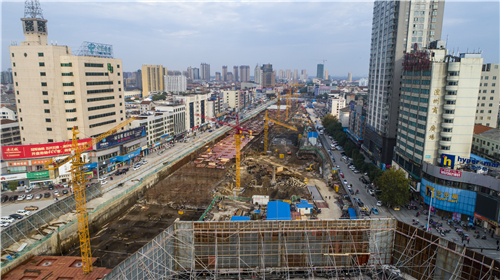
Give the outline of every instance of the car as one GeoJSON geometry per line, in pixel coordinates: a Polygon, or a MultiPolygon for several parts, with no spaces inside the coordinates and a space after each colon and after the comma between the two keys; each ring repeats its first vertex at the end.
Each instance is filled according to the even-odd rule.
{"type": "Polygon", "coordinates": [[[140,169],[141,166],[134,166],[133,170],[135,171],[139,169],[140,169]]]}
{"type": "Polygon", "coordinates": [[[35,197],[36,200],[38,200],[42,198],[44,196],[41,194],[37,194],[35,197]]]}
{"type": "Polygon", "coordinates": [[[5,222],[11,223],[15,222],[15,219],[9,216],[4,216],[0,218],[0,221],[5,222]]]}
{"type": "Polygon", "coordinates": [[[354,196],[354,191],[353,190],[349,188],[350,189],[348,189],[352,196],[353,194],[354,196]]]}
{"type": "Polygon", "coordinates": [[[50,192],[46,192],[45,194],[44,192],[44,198],[49,198],[50,196],[50,192]]]}
{"type": "Polygon", "coordinates": [[[24,216],[17,214],[12,214],[8,216],[14,219],[22,219],[24,216]]]}
{"type": "Polygon", "coordinates": [[[371,196],[374,196],[375,195],[375,191],[371,189],[369,189],[368,192],[371,196]]]}
{"type": "Polygon", "coordinates": [[[17,209],[16,214],[20,215],[27,216],[31,215],[31,212],[27,210],[18,210],[17,209]]]}
{"type": "Polygon", "coordinates": [[[107,179],[107,177],[105,176],[101,177],[97,180],[103,181],[107,179]]]}
{"type": "Polygon", "coordinates": [[[26,195],[22,194],[24,195],[20,195],[17,200],[20,201],[24,200],[26,197],[26,195]]]}
{"type": "Polygon", "coordinates": [[[62,185],[64,188],[68,188],[69,186],[69,184],[65,183],[62,185]]]}
{"type": "Polygon", "coordinates": [[[29,193],[34,189],[32,188],[28,187],[25,189],[25,193],[29,193]]]}
{"type": "Polygon", "coordinates": [[[335,166],[337,167],[335,168],[340,169],[340,166],[338,165],[335,166]]]}
{"type": "Polygon", "coordinates": [[[347,180],[344,179],[343,182],[346,186],[348,184],[347,180]]]}
{"type": "Polygon", "coordinates": [[[28,200],[32,200],[34,197],[34,195],[32,194],[28,194],[30,195],[27,195],[26,199],[28,200]]]}
{"type": "Polygon", "coordinates": [[[24,210],[29,211],[35,211],[39,209],[39,207],[37,206],[26,206],[24,209],[24,210]]]}
{"type": "Polygon", "coordinates": [[[338,173],[340,174],[341,178],[344,178],[344,174],[342,172],[338,173]]]}
{"type": "Polygon", "coordinates": [[[9,198],[9,201],[14,201],[18,199],[18,196],[16,195],[12,196],[9,198]]]}
{"type": "Polygon", "coordinates": [[[356,174],[358,174],[360,171],[356,169],[355,169],[352,171],[356,174]]]}
{"type": "Polygon", "coordinates": [[[63,191],[62,189],[62,194],[64,195],[69,193],[68,190],[64,189],[63,191]]]}
{"type": "Polygon", "coordinates": [[[149,162],[146,160],[142,160],[141,163],[143,164],[147,164],[149,162]]]}
{"type": "Polygon", "coordinates": [[[400,207],[398,206],[393,206],[393,210],[396,211],[400,211],[400,207]]]}
{"type": "Polygon", "coordinates": [[[380,207],[382,206],[382,202],[381,201],[377,201],[376,205],[380,207]]]}
{"type": "Polygon", "coordinates": [[[362,176],[358,179],[364,184],[367,184],[368,182],[364,176],[362,176]]]}
{"type": "Polygon", "coordinates": [[[53,185],[49,185],[48,189],[51,190],[55,189],[54,188],[54,186],[53,185]]]}
{"type": "Polygon", "coordinates": [[[60,195],[59,190],[58,192],[57,190],[53,192],[55,198],[56,197],[60,195]]]}
{"type": "Polygon", "coordinates": [[[0,224],[1,227],[6,227],[10,225],[10,223],[8,222],[1,221],[0,224]]]}
{"type": "Polygon", "coordinates": [[[108,183],[108,181],[101,181],[101,185],[104,185],[108,183]]]}
{"type": "Polygon", "coordinates": [[[10,198],[6,195],[4,195],[3,197],[2,195],[1,202],[3,203],[7,202],[9,199],[10,198]]]}
{"type": "Polygon", "coordinates": [[[376,214],[377,216],[379,214],[378,209],[374,207],[371,208],[372,213],[376,214]]]}

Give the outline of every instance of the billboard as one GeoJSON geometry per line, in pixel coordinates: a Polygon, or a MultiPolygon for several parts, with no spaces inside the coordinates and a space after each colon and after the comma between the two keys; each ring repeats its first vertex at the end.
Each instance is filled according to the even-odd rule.
{"type": "Polygon", "coordinates": [[[145,127],[139,127],[137,128],[136,128],[114,134],[107,137],[100,142],[96,143],[96,148],[97,150],[109,148],[129,141],[134,140],[141,137],[146,136],[146,134],[145,127]]]}
{"type": "Polygon", "coordinates": [[[475,211],[477,192],[460,189],[442,186],[428,181],[423,178],[421,182],[422,186],[420,194],[424,198],[424,202],[429,205],[432,197],[432,206],[438,209],[450,212],[465,214],[473,217],[475,211]]]}
{"type": "MultiPolygon", "coordinates": [[[[72,143],[73,142],[69,141],[64,142],[50,143],[45,144],[27,145],[1,146],[3,160],[20,159],[25,159],[43,157],[59,156],[71,153],[72,143]]],[[[87,144],[91,145],[88,150],[92,150],[92,141],[91,137],[86,139],[78,140],[79,148],[87,144]]]]}

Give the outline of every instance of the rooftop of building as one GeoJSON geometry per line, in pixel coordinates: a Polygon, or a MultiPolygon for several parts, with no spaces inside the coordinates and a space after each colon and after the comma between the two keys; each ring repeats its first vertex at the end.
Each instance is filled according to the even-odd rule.
{"type": "Polygon", "coordinates": [[[139,104],[144,105],[148,105],[153,102],[149,100],[145,100],[143,101],[139,104]]]}
{"type": "MultiPolygon", "coordinates": [[[[101,279],[112,270],[104,267],[98,267],[94,266],[92,272],[88,274],[83,273],[81,257],[57,256],[34,256],[16,267],[6,274],[2,276],[2,279],[16,280],[27,279],[45,279],[49,280],[54,279],[92,280],[101,279]]],[[[93,263],[97,261],[97,258],[92,258],[93,263]]]]}
{"type": "Polygon", "coordinates": [[[348,105],[347,107],[341,108],[340,111],[343,112],[349,112],[350,111],[350,107],[348,105]]]}
{"type": "Polygon", "coordinates": [[[490,139],[496,141],[500,141],[500,130],[498,129],[492,128],[488,130],[481,133],[479,133],[482,137],[490,139]]]}
{"type": "Polygon", "coordinates": [[[1,125],[4,125],[13,123],[17,123],[18,122],[13,120],[7,119],[1,119],[0,122],[1,125]]]}
{"type": "Polygon", "coordinates": [[[482,133],[490,130],[494,128],[487,126],[485,126],[480,124],[476,124],[474,127],[474,134],[480,134],[482,133]]]}

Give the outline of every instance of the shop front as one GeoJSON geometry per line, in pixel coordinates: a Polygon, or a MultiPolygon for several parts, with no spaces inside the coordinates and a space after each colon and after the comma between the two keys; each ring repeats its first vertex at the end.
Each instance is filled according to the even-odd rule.
{"type": "Polygon", "coordinates": [[[442,186],[428,181],[426,179],[422,179],[422,187],[420,192],[424,205],[424,209],[429,209],[437,215],[446,218],[472,223],[475,209],[477,196],[476,192],[467,190],[442,186]]]}
{"type": "Polygon", "coordinates": [[[42,187],[53,183],[55,181],[50,179],[49,171],[47,170],[48,171],[43,171],[33,172],[27,173],[27,177],[30,182],[30,186],[33,187],[42,187]]]}
{"type": "Polygon", "coordinates": [[[27,173],[20,173],[16,174],[10,174],[0,175],[0,181],[2,185],[2,189],[7,189],[9,183],[13,181],[17,183],[17,186],[22,186],[27,184],[27,173]]]}

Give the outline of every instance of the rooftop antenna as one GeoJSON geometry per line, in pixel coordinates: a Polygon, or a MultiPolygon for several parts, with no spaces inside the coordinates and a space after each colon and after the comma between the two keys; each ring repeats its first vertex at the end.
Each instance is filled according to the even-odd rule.
{"type": "Polygon", "coordinates": [[[38,0],[26,0],[25,3],[24,18],[38,18],[43,19],[42,8],[41,10],[40,4],[38,0]]]}
{"type": "Polygon", "coordinates": [[[445,45],[445,49],[447,49],[448,39],[449,35],[447,35],[447,37],[445,45]]]}

